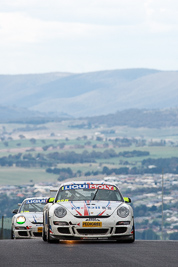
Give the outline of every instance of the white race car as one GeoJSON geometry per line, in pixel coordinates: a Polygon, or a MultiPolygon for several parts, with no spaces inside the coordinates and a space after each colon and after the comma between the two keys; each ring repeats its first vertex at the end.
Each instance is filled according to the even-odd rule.
{"type": "Polygon", "coordinates": [[[12,212],[16,214],[12,217],[11,239],[21,238],[30,238],[42,236],[43,220],[43,209],[47,202],[47,197],[36,197],[32,198],[27,198],[23,201],[18,210],[15,210],[12,212]]]}
{"type": "Polygon", "coordinates": [[[71,182],[62,184],[57,193],[55,198],[48,198],[48,204],[44,207],[43,218],[43,232],[42,236],[44,241],[51,242],[61,240],[76,240],[97,239],[101,240],[103,239],[124,240],[128,242],[134,242],[135,238],[134,219],[132,207],[125,202],[131,202],[130,198],[123,198],[117,186],[106,182],[93,181],[95,182],[71,182]]]}

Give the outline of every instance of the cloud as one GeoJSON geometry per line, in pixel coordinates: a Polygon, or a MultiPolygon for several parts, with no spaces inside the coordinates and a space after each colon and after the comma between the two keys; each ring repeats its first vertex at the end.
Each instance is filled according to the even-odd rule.
{"type": "Polygon", "coordinates": [[[81,71],[129,67],[152,67],[158,68],[162,67],[163,57],[163,53],[165,64],[169,61],[169,67],[172,63],[178,67],[177,63],[178,27],[178,4],[177,0],[115,0],[53,0],[49,1],[39,0],[7,0],[1,2],[0,25],[0,50],[2,55],[0,65],[0,72],[4,71],[6,65],[6,73],[11,66],[12,72],[16,71],[17,65],[25,73],[25,69],[21,67],[27,62],[26,72],[32,72],[40,70],[45,71],[49,70],[81,71]],[[173,55],[174,60],[170,61],[173,55]],[[150,62],[154,62],[152,66],[150,62]]]}
{"type": "Polygon", "coordinates": [[[147,19],[151,21],[154,21],[160,24],[167,25],[178,24],[178,1],[176,0],[158,0],[154,1],[152,0],[148,0],[145,2],[145,6],[147,15],[147,19]]]}
{"type": "Polygon", "coordinates": [[[53,39],[69,39],[76,38],[82,36],[87,38],[87,35],[93,33],[93,34],[97,31],[102,31],[102,26],[85,24],[79,23],[72,23],[53,21],[45,21],[27,16],[22,13],[13,13],[7,12],[9,13],[0,13],[0,28],[1,26],[0,34],[0,38],[2,41],[2,43],[7,43],[9,44],[13,42],[22,43],[31,43],[40,42],[53,39]]]}
{"type": "Polygon", "coordinates": [[[127,0],[123,1],[119,0],[115,1],[116,0],[74,0],[76,1],[70,0],[53,0],[49,1],[35,0],[28,1],[12,0],[6,0],[3,5],[2,9],[4,12],[11,11],[18,12],[22,12],[27,14],[32,17],[37,17],[41,19],[49,21],[50,20],[61,21],[65,22],[97,24],[113,24],[124,23],[129,24],[138,23],[144,19],[144,4],[142,0],[127,0]]]}
{"type": "MultiPolygon", "coordinates": [[[[116,35],[130,32],[130,34],[144,33],[164,33],[176,30],[175,25],[178,21],[178,15],[176,9],[171,9],[170,5],[168,5],[168,1],[136,0],[127,0],[123,1],[119,0],[84,0],[74,0],[53,0],[49,1],[35,0],[28,1],[20,0],[7,0],[3,2],[2,7],[3,12],[0,13],[0,38],[4,44],[17,43],[36,43],[54,39],[60,39],[73,40],[82,37],[87,39],[98,36],[116,34],[116,35]]],[[[169,3],[172,2],[176,4],[175,0],[170,0],[169,3]]]]}

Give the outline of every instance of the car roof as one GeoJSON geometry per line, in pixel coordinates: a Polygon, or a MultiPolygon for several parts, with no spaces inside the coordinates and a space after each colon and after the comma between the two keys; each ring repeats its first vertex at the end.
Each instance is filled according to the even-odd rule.
{"type": "Polygon", "coordinates": [[[94,180],[96,181],[74,181],[66,182],[61,184],[60,187],[67,185],[82,184],[97,184],[108,185],[112,185],[118,187],[114,182],[106,182],[102,180],[97,180],[99,181],[94,180]]]}

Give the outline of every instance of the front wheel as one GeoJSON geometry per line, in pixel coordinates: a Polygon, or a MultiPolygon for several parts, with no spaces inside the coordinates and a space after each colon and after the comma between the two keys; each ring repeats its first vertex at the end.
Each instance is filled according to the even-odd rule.
{"type": "Polygon", "coordinates": [[[14,234],[13,227],[11,227],[11,239],[14,239],[14,234]]]}
{"type": "Polygon", "coordinates": [[[135,227],[133,223],[133,235],[131,239],[127,240],[127,243],[133,243],[135,240],[135,227]]]}
{"type": "Polygon", "coordinates": [[[46,238],[47,242],[50,243],[57,243],[60,241],[57,239],[51,238],[50,233],[49,224],[48,226],[46,238]]]}
{"type": "Polygon", "coordinates": [[[43,225],[42,237],[43,241],[47,241],[47,239],[45,231],[45,227],[43,225]]]}
{"type": "Polygon", "coordinates": [[[49,225],[48,225],[46,238],[48,243],[51,243],[50,232],[49,225]]]}
{"type": "Polygon", "coordinates": [[[116,239],[116,242],[121,243],[119,242],[126,243],[133,243],[135,240],[135,228],[133,223],[133,230],[131,231],[133,231],[132,235],[127,236],[129,237],[123,237],[125,236],[122,237],[118,237],[120,238],[116,239]]]}

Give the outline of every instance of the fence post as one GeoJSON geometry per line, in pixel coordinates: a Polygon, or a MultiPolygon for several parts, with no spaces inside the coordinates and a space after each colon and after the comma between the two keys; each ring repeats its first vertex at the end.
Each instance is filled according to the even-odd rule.
{"type": "Polygon", "coordinates": [[[4,220],[4,216],[2,216],[2,220],[1,231],[1,239],[3,239],[3,234],[4,220]]]}

